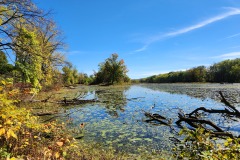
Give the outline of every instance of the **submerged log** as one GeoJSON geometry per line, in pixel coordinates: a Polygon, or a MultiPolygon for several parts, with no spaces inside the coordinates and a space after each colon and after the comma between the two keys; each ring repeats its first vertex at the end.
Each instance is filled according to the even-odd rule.
{"type": "Polygon", "coordinates": [[[216,130],[216,131],[220,132],[224,132],[223,130],[212,122],[208,120],[193,118],[194,117],[189,118],[191,117],[184,117],[179,114],[179,120],[175,123],[180,126],[181,126],[182,129],[181,122],[183,122],[183,121],[187,123],[191,126],[195,128],[199,127],[198,126],[198,125],[192,123],[206,124],[210,126],[216,130]]]}
{"type": "Polygon", "coordinates": [[[58,102],[59,104],[68,105],[76,105],[89,103],[98,102],[98,100],[94,99],[84,100],[74,99],[76,98],[69,100],[68,101],[65,97],[64,100],[58,102]]]}
{"type": "Polygon", "coordinates": [[[39,116],[43,116],[50,115],[59,114],[55,112],[38,112],[40,113],[35,113],[32,115],[39,116]]]}
{"type": "Polygon", "coordinates": [[[236,115],[240,117],[240,113],[239,110],[235,109],[237,108],[235,107],[229,103],[223,95],[223,94],[220,90],[219,93],[221,97],[221,102],[223,103],[234,112],[236,113],[236,115]]]}
{"type": "Polygon", "coordinates": [[[198,114],[198,111],[201,111],[209,113],[218,113],[234,116],[238,116],[240,115],[236,112],[233,112],[227,109],[221,110],[223,109],[207,109],[204,107],[200,107],[196,109],[187,115],[190,117],[194,116],[192,115],[194,114],[198,114]]]}
{"type": "MultiPolygon", "coordinates": [[[[176,122],[176,123],[179,128],[183,128],[182,123],[183,122],[187,123],[190,127],[191,129],[195,129],[199,127],[203,127],[206,131],[211,132],[211,135],[217,137],[229,137],[234,138],[233,134],[226,131],[225,131],[214,123],[212,121],[203,119],[199,119],[198,115],[200,110],[203,113],[210,113],[208,114],[216,113],[221,114],[225,116],[232,117],[234,116],[240,118],[240,112],[232,105],[228,102],[221,91],[219,91],[220,96],[221,98],[221,102],[225,104],[226,105],[226,109],[208,109],[204,107],[200,107],[188,114],[185,114],[181,112],[178,113],[178,118],[179,118],[176,122]]],[[[154,113],[154,114],[147,112],[143,111],[145,112],[145,116],[151,118],[145,122],[152,122],[156,121],[160,123],[169,126],[172,130],[173,126],[170,125],[170,120],[169,120],[165,117],[159,114],[154,113]]]]}
{"type": "Polygon", "coordinates": [[[151,119],[145,121],[147,122],[151,122],[156,121],[160,123],[161,124],[169,126],[170,124],[170,120],[169,120],[166,118],[158,114],[152,114],[148,112],[143,111],[146,113],[144,113],[146,117],[149,117],[151,119]]]}

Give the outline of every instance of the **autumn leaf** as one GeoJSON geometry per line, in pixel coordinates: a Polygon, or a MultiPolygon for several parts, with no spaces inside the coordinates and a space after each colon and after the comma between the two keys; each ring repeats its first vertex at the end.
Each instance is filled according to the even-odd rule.
{"type": "Polygon", "coordinates": [[[6,82],[2,80],[1,83],[4,85],[6,85],[6,82]]]}
{"type": "Polygon", "coordinates": [[[56,142],[57,145],[61,147],[62,145],[63,147],[63,142],[56,142]]]}
{"type": "Polygon", "coordinates": [[[59,152],[56,152],[55,154],[55,158],[59,158],[60,156],[59,152]]]}
{"type": "Polygon", "coordinates": [[[17,136],[10,128],[7,132],[7,138],[13,137],[13,138],[17,139],[17,136]]]}
{"type": "Polygon", "coordinates": [[[0,130],[0,136],[5,134],[5,130],[6,129],[2,128],[0,130]]]}

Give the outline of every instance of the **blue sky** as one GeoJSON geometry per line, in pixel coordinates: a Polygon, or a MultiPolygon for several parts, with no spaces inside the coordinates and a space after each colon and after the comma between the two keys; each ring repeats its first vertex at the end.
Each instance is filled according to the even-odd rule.
{"type": "Polygon", "coordinates": [[[132,78],[141,78],[171,71],[183,70],[202,65],[208,66],[212,64],[227,59],[240,58],[240,0],[67,0],[34,0],[38,7],[45,10],[53,9],[53,17],[61,31],[64,33],[65,41],[67,47],[65,52],[67,59],[73,63],[79,71],[89,74],[93,74],[93,70],[98,70],[98,64],[106,59],[113,53],[118,53],[120,58],[124,60],[129,70],[128,75],[132,78]]]}

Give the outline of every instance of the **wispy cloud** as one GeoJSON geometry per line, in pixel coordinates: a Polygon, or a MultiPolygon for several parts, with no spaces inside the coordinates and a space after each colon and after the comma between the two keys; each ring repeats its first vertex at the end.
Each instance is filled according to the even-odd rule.
{"type": "Polygon", "coordinates": [[[139,52],[143,51],[147,49],[148,45],[144,45],[143,47],[134,51],[135,52],[139,52]]]}
{"type": "MultiPolygon", "coordinates": [[[[203,27],[215,22],[216,22],[234,15],[239,15],[240,13],[240,8],[227,8],[228,10],[229,11],[222,14],[212,17],[209,18],[203,21],[193,25],[180,29],[176,31],[170,32],[163,34],[153,36],[148,39],[146,43],[142,48],[135,50],[135,52],[140,52],[146,50],[150,44],[151,45],[153,43],[162,39],[165,38],[176,36],[192,31],[203,27]]],[[[232,35],[235,36],[239,36],[237,35],[232,35]]]]}
{"type": "Polygon", "coordinates": [[[240,36],[240,33],[239,33],[232,35],[225,38],[224,39],[234,38],[235,37],[240,36]]]}
{"type": "Polygon", "coordinates": [[[213,57],[212,58],[226,59],[229,59],[240,58],[240,52],[230,52],[232,53],[228,53],[213,57]]]}

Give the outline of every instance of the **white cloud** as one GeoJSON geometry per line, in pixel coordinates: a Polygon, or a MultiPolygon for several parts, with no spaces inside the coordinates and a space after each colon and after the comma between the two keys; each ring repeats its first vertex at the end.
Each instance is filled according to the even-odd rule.
{"type": "Polygon", "coordinates": [[[229,59],[240,58],[240,52],[230,52],[232,53],[228,53],[213,57],[212,58],[226,59],[229,59]]]}
{"type": "Polygon", "coordinates": [[[147,49],[149,45],[147,44],[148,45],[144,45],[143,47],[136,50],[133,52],[139,52],[143,51],[147,49]]]}
{"type": "MultiPolygon", "coordinates": [[[[146,50],[150,44],[151,45],[153,43],[162,39],[165,38],[176,36],[192,31],[203,27],[210,24],[221,20],[230,17],[228,16],[239,15],[240,13],[240,9],[238,8],[227,8],[228,10],[228,12],[218,15],[214,17],[208,18],[208,19],[193,25],[180,29],[176,31],[170,32],[163,34],[153,36],[148,39],[146,43],[142,48],[135,50],[135,52],[140,52],[146,50]]],[[[232,35],[235,36],[239,36],[237,35],[232,35]]]]}
{"type": "Polygon", "coordinates": [[[164,35],[165,37],[174,36],[181,34],[186,33],[193,30],[200,28],[201,28],[207,25],[215,22],[226,18],[233,15],[237,15],[240,14],[240,9],[236,8],[230,8],[230,11],[225,13],[208,19],[197,24],[181,29],[177,31],[168,33],[164,35]]]}

